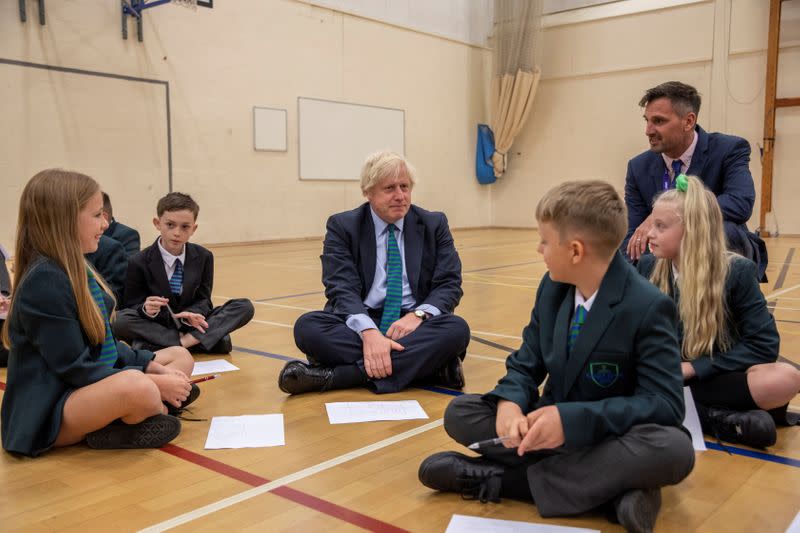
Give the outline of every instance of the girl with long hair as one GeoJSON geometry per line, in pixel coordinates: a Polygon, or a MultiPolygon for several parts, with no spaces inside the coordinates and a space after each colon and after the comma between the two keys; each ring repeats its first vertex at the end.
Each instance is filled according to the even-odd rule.
{"type": "Polygon", "coordinates": [[[132,349],[114,338],[110,327],[115,303],[105,282],[85,260],[84,254],[94,252],[107,223],[102,213],[102,197],[99,185],[92,178],[75,172],[52,169],[40,172],[30,179],[21,195],[16,244],[14,295],[2,333],[3,344],[10,349],[7,382],[1,410],[3,447],[10,452],[36,456],[54,447],[67,446],[85,440],[92,448],[135,448],[160,447],[176,437],[180,430],[180,420],[166,413],[182,406],[193,391],[189,377],[194,362],[188,351],[179,347],[153,352],[132,349]]]}
{"type": "Polygon", "coordinates": [[[662,291],[673,298],[679,311],[678,334],[682,352],[682,373],[686,385],[690,386],[704,431],[721,439],[757,447],[774,445],[776,438],[775,421],[785,422],[787,403],[800,391],[800,372],[790,364],[777,361],[780,340],[774,320],[767,308],[766,301],[759,288],[756,265],[752,261],[727,251],[722,215],[715,197],[697,177],[680,175],[676,182],[676,189],[668,190],[656,199],[653,209],[653,226],[648,235],[652,255],[643,256],[636,267],[662,291]]]}

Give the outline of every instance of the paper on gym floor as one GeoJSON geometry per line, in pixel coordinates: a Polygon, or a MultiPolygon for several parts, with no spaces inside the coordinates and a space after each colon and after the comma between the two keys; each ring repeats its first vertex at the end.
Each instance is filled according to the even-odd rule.
{"type": "Polygon", "coordinates": [[[191,375],[194,376],[205,374],[218,373],[239,370],[239,368],[224,359],[216,359],[218,360],[200,361],[195,362],[194,368],[191,375]]]}
{"type": "Polygon", "coordinates": [[[471,516],[457,515],[453,515],[445,533],[600,533],[600,530],[554,525],[515,521],[492,519],[471,516]]]}
{"type": "Polygon", "coordinates": [[[282,414],[226,416],[213,417],[204,449],[243,448],[250,448],[280,446],[285,444],[284,433],[284,422],[282,414]]]}
{"type": "Polygon", "coordinates": [[[337,424],[376,421],[422,419],[429,418],[417,400],[406,400],[404,401],[379,401],[357,402],[337,402],[325,404],[330,424],[337,424]]]}
{"type": "Polygon", "coordinates": [[[695,404],[689,387],[684,387],[685,417],[683,424],[690,432],[694,449],[698,451],[707,451],[702,430],[695,404]]]}

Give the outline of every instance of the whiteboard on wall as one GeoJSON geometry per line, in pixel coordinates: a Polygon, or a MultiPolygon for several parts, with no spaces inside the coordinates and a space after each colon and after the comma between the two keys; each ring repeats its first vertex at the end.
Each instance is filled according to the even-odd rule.
{"type": "Polygon", "coordinates": [[[285,109],[278,109],[262,107],[253,107],[254,129],[254,149],[260,151],[287,151],[287,113],[285,109]]]}
{"type": "Polygon", "coordinates": [[[404,155],[404,110],[382,107],[299,97],[298,103],[299,157],[299,175],[301,180],[358,180],[363,163],[368,155],[377,151],[388,150],[404,155]]]}

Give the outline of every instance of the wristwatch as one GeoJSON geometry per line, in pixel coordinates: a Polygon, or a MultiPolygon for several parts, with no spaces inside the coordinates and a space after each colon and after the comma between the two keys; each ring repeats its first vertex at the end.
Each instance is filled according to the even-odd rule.
{"type": "Polygon", "coordinates": [[[423,321],[427,320],[428,316],[428,315],[425,311],[418,309],[414,311],[414,314],[423,321]]]}

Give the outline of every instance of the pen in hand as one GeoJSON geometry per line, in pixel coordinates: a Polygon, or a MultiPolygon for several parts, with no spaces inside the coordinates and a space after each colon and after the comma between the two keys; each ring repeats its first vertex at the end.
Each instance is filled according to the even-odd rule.
{"type": "Polygon", "coordinates": [[[473,443],[468,446],[467,445],[468,449],[475,450],[486,448],[490,446],[499,445],[511,437],[499,437],[491,439],[483,440],[473,443]]]}

